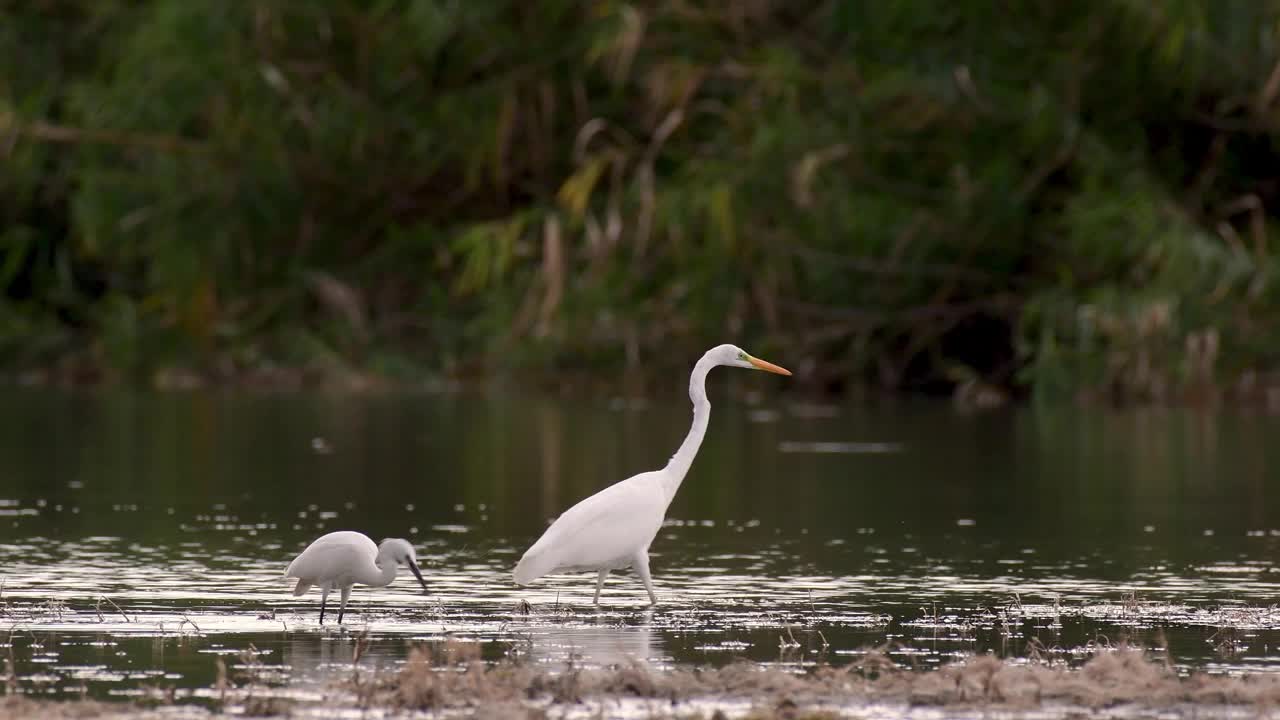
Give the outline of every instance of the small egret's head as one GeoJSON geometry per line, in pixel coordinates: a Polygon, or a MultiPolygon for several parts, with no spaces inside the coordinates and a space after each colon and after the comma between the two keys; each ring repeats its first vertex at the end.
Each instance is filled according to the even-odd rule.
{"type": "Polygon", "coordinates": [[[396,538],[383,540],[379,547],[378,558],[380,562],[385,560],[399,564],[407,565],[413,574],[422,586],[423,590],[427,592],[427,586],[422,576],[418,566],[415,549],[407,540],[396,538]]]}
{"type": "Polygon", "coordinates": [[[724,365],[760,370],[788,376],[793,374],[784,368],[752,356],[737,346],[730,344],[725,344],[717,347],[711,351],[719,364],[724,365]]]}

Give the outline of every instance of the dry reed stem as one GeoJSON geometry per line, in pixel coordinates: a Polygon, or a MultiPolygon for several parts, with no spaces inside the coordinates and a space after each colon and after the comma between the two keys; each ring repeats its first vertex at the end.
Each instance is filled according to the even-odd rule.
{"type": "Polygon", "coordinates": [[[100,605],[104,600],[108,603],[123,617],[125,621],[131,623],[132,621],[130,617],[120,608],[121,607],[108,597],[104,595],[99,597],[98,601],[95,606],[95,612],[96,610],[100,622],[104,622],[104,619],[100,611],[100,605]]]}

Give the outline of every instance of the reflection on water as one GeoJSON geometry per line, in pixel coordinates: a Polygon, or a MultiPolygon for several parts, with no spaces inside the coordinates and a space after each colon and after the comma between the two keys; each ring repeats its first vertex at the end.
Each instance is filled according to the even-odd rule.
{"type": "Polygon", "coordinates": [[[652,628],[653,610],[646,610],[628,623],[615,616],[604,614],[580,624],[547,624],[530,626],[524,634],[529,652],[534,659],[545,662],[563,663],[568,661],[595,666],[625,665],[637,662],[663,663],[670,660],[662,651],[652,628]]]}
{"type": "Polygon", "coordinates": [[[1279,590],[1280,504],[1269,502],[1269,459],[1280,421],[1266,416],[1145,410],[1132,412],[1016,410],[985,415],[958,415],[945,406],[850,407],[718,398],[706,442],[651,551],[661,607],[649,611],[642,586],[630,573],[612,573],[598,610],[591,607],[592,576],[555,576],[523,590],[509,580],[514,561],[557,511],[609,483],[662,464],[688,429],[689,411],[683,402],[573,401],[481,395],[247,395],[216,393],[161,395],[14,392],[0,410],[0,621],[0,651],[11,653],[25,689],[58,693],[129,693],[159,682],[193,689],[214,683],[218,656],[266,681],[304,687],[352,665],[359,636],[361,667],[395,668],[411,643],[449,639],[480,642],[485,658],[522,657],[549,664],[701,663],[849,661],[866,647],[887,645],[891,657],[919,667],[986,650],[1010,656],[1074,652],[1087,643],[1130,642],[1166,649],[1175,665],[1220,670],[1275,667],[1280,659],[1280,615],[1271,609],[1279,590]],[[318,626],[319,592],[294,599],[282,574],[290,559],[319,533],[344,528],[414,540],[432,593],[426,597],[404,578],[387,588],[356,588],[344,627],[318,626]]]}

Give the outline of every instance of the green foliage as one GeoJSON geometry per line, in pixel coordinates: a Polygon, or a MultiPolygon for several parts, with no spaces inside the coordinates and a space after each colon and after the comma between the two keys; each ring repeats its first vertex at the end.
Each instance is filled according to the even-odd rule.
{"type": "Polygon", "coordinates": [[[241,369],[277,362],[326,368],[405,367],[398,354],[444,372],[480,365],[620,363],[626,358],[683,365],[713,341],[734,340],[767,356],[813,358],[819,382],[862,378],[897,387],[933,387],[973,375],[1054,398],[1098,387],[1132,398],[1166,397],[1191,377],[1189,348],[1211,330],[1233,369],[1270,366],[1280,346],[1267,329],[1277,306],[1272,214],[1280,73],[1280,2],[1096,0],[1007,6],[983,2],[712,2],[318,0],[314,2],[187,0],[0,3],[0,287],[11,301],[0,314],[0,363],[21,366],[74,357],[130,374],[169,364],[241,369]]]}

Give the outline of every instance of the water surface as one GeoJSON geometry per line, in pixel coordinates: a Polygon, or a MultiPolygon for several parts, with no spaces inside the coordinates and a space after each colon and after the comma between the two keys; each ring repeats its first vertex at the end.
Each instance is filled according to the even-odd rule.
{"type": "Polygon", "coordinates": [[[448,639],[477,641],[487,659],[513,656],[539,662],[691,664],[848,662],[870,647],[883,647],[904,666],[929,667],[974,653],[1078,659],[1092,646],[1129,642],[1162,649],[1181,670],[1269,670],[1280,661],[1280,612],[1275,611],[1280,510],[1268,497],[1277,418],[1243,413],[1021,409],[965,415],[944,404],[826,405],[758,394],[752,385],[713,389],[715,408],[705,444],[654,545],[652,565],[662,604],[649,610],[642,586],[628,573],[614,573],[598,610],[591,607],[592,576],[561,576],[519,589],[509,581],[514,562],[558,511],[609,483],[662,465],[687,431],[691,411],[682,400],[560,399],[514,393],[256,394],[212,392],[166,394],[42,390],[10,391],[0,410],[0,653],[9,656],[23,691],[124,697],[162,688],[207,692],[220,670],[299,688],[349,667],[358,644],[362,666],[395,669],[413,643],[448,639]],[[432,591],[425,596],[407,574],[388,588],[355,590],[344,628],[317,625],[319,592],[295,599],[281,575],[293,556],[318,535],[338,528],[412,539],[432,591]]]}

